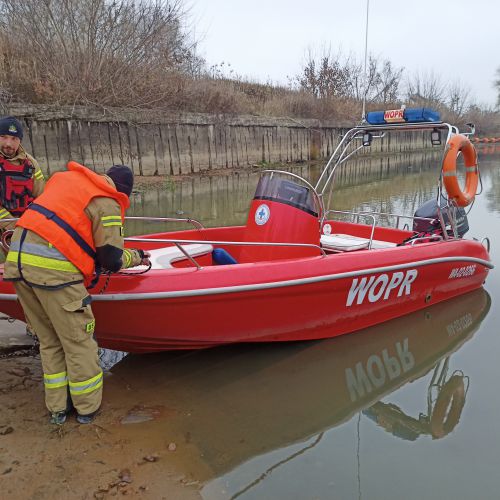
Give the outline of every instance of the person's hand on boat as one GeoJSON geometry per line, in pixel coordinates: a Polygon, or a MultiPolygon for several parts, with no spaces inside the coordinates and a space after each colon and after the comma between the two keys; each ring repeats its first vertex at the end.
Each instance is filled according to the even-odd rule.
{"type": "Polygon", "coordinates": [[[141,249],[133,248],[125,248],[123,251],[122,265],[122,269],[126,269],[142,265],[149,266],[151,254],[148,252],[141,249]]]}
{"type": "Polygon", "coordinates": [[[150,264],[150,259],[151,255],[149,252],[143,251],[144,255],[142,260],[141,263],[143,265],[149,266],[150,264]]]}
{"type": "Polygon", "coordinates": [[[141,262],[140,265],[144,265],[148,266],[150,265],[150,261],[151,253],[143,250],[141,249],[137,249],[138,253],[139,253],[141,258],[141,262]]]}

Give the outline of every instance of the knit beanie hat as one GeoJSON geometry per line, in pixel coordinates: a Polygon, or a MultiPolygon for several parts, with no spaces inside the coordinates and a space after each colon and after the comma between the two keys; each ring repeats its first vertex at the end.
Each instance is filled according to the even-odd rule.
{"type": "Polygon", "coordinates": [[[128,166],[122,165],[114,165],[107,170],[106,175],[110,177],[113,181],[116,187],[117,191],[121,192],[129,196],[131,194],[134,182],[134,176],[132,170],[128,166]]]}
{"type": "Polygon", "coordinates": [[[23,139],[23,128],[19,120],[11,116],[0,119],[0,135],[7,135],[17,137],[21,140],[23,139]]]}

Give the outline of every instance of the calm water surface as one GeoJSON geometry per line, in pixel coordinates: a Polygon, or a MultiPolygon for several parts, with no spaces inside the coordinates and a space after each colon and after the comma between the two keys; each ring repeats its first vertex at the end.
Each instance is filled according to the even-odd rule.
{"type": "MultiPolygon", "coordinates": [[[[176,442],[184,457],[180,466],[199,487],[201,499],[500,499],[500,395],[500,366],[497,358],[500,351],[500,280],[498,268],[492,271],[483,289],[358,333],[326,341],[276,345],[231,346],[192,353],[171,353],[127,357],[112,368],[106,391],[109,398],[125,384],[134,398],[154,408],[169,408],[168,418],[138,419],[136,433],[158,434],[158,440],[176,442]]],[[[397,160],[378,159],[371,166],[365,162],[339,176],[333,204],[337,210],[373,209],[409,214],[436,193],[437,169],[432,158],[422,157],[413,162],[403,156],[397,160]]],[[[254,174],[239,174],[230,176],[196,179],[136,194],[132,207],[133,215],[193,216],[207,225],[243,224],[258,177],[254,174]]],[[[500,155],[480,155],[484,191],[469,214],[470,236],[491,238],[493,262],[500,266],[500,155]]],[[[161,230],[159,225],[144,226],[136,224],[127,226],[128,234],[161,230]]],[[[305,166],[295,171],[314,178],[316,171],[305,166]]]]}

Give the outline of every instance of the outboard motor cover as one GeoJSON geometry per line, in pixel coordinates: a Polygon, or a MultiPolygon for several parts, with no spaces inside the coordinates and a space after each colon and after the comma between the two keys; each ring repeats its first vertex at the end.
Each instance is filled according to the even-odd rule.
{"type": "MultiPolygon", "coordinates": [[[[413,223],[413,230],[417,232],[431,232],[440,228],[438,216],[438,212],[437,199],[427,201],[414,213],[414,217],[430,218],[435,219],[435,223],[425,220],[421,220],[415,219],[413,223]]],[[[456,217],[456,228],[459,237],[463,237],[469,229],[467,216],[464,208],[460,207],[455,209],[456,217]]],[[[449,220],[447,211],[443,210],[442,215],[447,228],[449,225],[449,220]]],[[[441,200],[441,209],[444,209],[447,205],[447,200],[442,195],[441,200]]]]}

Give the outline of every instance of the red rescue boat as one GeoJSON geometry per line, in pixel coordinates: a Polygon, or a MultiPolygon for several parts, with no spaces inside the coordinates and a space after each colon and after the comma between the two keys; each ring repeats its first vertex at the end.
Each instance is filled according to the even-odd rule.
{"type": "MultiPolygon", "coordinates": [[[[102,347],[132,352],[202,348],[236,342],[263,342],[307,340],[341,335],[395,318],[481,287],[493,265],[488,254],[489,241],[466,240],[463,236],[468,228],[464,206],[471,203],[476,193],[478,173],[475,151],[467,135],[459,134],[457,128],[439,120],[435,113],[425,110],[406,110],[387,120],[378,113],[368,113],[366,121],[346,133],[322,172],[315,186],[294,173],[272,170],[263,171],[244,226],[205,228],[193,219],[194,229],[127,238],[129,246],[139,246],[152,252],[152,269],[137,269],[101,277],[92,293],[97,339],[102,347]],[[340,212],[327,209],[325,198],[332,185],[336,170],[353,154],[390,132],[430,133],[433,145],[441,144],[441,132],[447,135],[437,196],[411,216],[362,212],[340,212]],[[465,156],[466,183],[463,193],[457,181],[456,162],[465,156]],[[396,227],[381,227],[379,220],[394,217],[396,227]],[[399,223],[405,220],[413,227],[399,228],[399,223]]],[[[22,320],[23,316],[11,283],[0,282],[0,311],[22,320]]]]}

